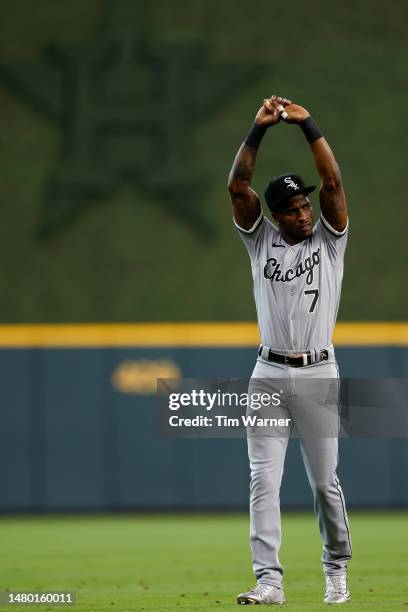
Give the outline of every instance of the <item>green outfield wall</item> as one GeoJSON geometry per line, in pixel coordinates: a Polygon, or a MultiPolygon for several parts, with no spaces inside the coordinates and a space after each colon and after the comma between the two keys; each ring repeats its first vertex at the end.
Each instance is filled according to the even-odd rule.
{"type": "MultiPolygon", "coordinates": [[[[2,116],[0,262],[0,322],[50,322],[251,320],[255,317],[248,258],[232,224],[226,180],[235,153],[248,130],[261,100],[274,92],[283,93],[310,109],[332,145],[341,168],[350,210],[350,232],[339,320],[406,320],[408,296],[405,278],[407,209],[405,202],[407,132],[405,128],[408,3],[394,0],[391,10],[366,0],[330,4],[322,0],[276,6],[265,2],[133,0],[39,1],[3,0],[0,5],[0,100],[2,116]]],[[[310,181],[318,181],[304,137],[296,127],[281,124],[267,135],[260,153],[253,187],[261,194],[269,177],[293,169],[310,181]]],[[[319,205],[314,195],[315,216],[319,205]]]]}

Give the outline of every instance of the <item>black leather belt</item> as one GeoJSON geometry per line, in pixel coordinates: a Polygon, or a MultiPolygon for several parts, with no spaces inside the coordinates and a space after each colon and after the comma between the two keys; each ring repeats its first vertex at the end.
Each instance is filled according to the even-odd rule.
{"type": "Polygon", "coordinates": [[[265,358],[262,354],[263,345],[261,345],[258,351],[258,355],[261,356],[270,362],[274,362],[293,367],[303,367],[307,365],[314,363],[323,361],[328,360],[328,351],[325,349],[321,350],[317,355],[318,358],[317,361],[312,361],[312,356],[309,351],[301,354],[285,355],[280,354],[273,352],[270,348],[265,358]]]}

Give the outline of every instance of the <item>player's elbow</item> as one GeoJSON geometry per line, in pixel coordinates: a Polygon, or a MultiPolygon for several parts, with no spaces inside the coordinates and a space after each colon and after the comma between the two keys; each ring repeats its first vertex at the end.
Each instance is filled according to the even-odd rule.
{"type": "Polygon", "coordinates": [[[325,177],[323,181],[323,187],[325,192],[330,193],[335,193],[339,191],[342,187],[342,182],[340,173],[334,173],[330,175],[325,177]]]}
{"type": "Polygon", "coordinates": [[[243,190],[242,185],[232,177],[229,177],[228,182],[228,190],[231,196],[237,196],[241,194],[243,190]]]}

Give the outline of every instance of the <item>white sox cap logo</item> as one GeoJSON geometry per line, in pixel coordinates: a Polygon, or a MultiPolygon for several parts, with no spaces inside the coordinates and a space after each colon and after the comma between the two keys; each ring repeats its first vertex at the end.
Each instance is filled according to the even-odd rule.
{"type": "Polygon", "coordinates": [[[284,180],[284,181],[287,185],[288,189],[290,187],[294,189],[294,190],[298,190],[299,188],[298,184],[294,182],[292,178],[290,177],[286,177],[284,180]]]}

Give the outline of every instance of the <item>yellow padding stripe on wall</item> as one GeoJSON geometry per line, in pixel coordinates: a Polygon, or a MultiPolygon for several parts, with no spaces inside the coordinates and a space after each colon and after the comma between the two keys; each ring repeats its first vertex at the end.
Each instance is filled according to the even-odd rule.
{"type": "MultiPolygon", "coordinates": [[[[129,324],[38,324],[0,325],[0,347],[22,348],[27,347],[52,347],[56,348],[73,347],[248,347],[255,347],[260,343],[256,322],[220,323],[151,323],[129,324]]],[[[373,346],[377,345],[408,346],[408,322],[347,323],[343,322],[336,325],[333,342],[337,346],[373,346]]]]}

